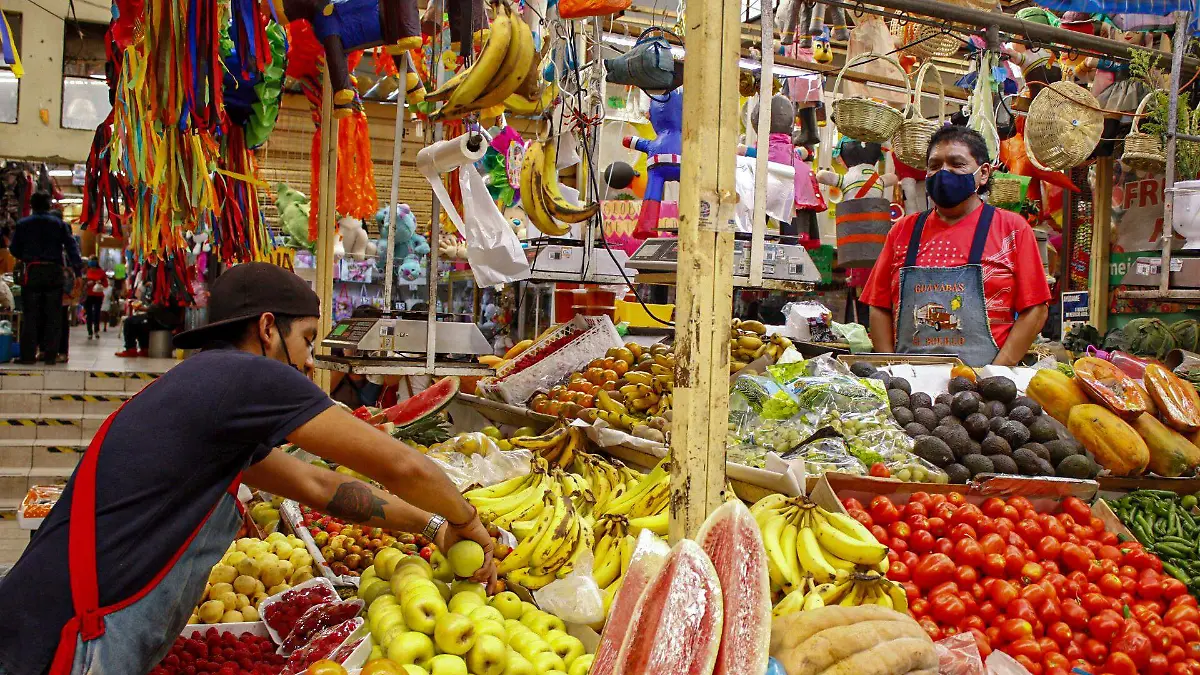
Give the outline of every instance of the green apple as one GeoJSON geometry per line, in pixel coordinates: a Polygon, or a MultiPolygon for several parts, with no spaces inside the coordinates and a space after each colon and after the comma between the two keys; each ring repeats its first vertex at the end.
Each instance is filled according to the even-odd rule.
{"type": "Polygon", "coordinates": [[[426,634],[411,631],[397,635],[388,643],[386,648],[387,658],[401,665],[408,664],[418,664],[434,657],[435,651],[434,643],[426,634]]]}
{"type": "Polygon", "coordinates": [[[592,654],[583,654],[578,657],[572,662],[569,665],[568,675],[587,675],[591,667],[594,657],[592,654]]]}
{"type": "MultiPolygon", "coordinates": [[[[378,579],[378,573],[373,563],[363,571],[360,576],[360,589],[368,581],[374,579],[378,579]]],[[[294,567],[299,567],[303,565],[296,565],[294,561],[290,560],[288,562],[292,562],[294,567]]],[[[305,564],[311,564],[311,560],[310,560],[305,564]]]]}
{"type": "Polygon", "coordinates": [[[523,656],[509,648],[507,663],[502,675],[537,675],[537,671],[531,662],[523,656]]]}
{"type": "Polygon", "coordinates": [[[367,661],[385,658],[385,654],[382,648],[377,644],[372,646],[367,661]]]}
{"type": "Polygon", "coordinates": [[[539,673],[544,673],[551,670],[565,671],[567,666],[561,657],[552,651],[544,651],[532,654],[530,659],[539,673]]]}
{"type": "Polygon", "coordinates": [[[455,580],[451,586],[452,593],[456,595],[463,592],[470,592],[476,594],[482,600],[486,602],[488,599],[486,588],[483,584],[464,580],[455,580]]]}
{"type": "Polygon", "coordinates": [[[504,621],[504,627],[506,638],[509,641],[515,635],[524,632],[531,632],[526,626],[515,620],[508,619],[504,621]]]}
{"type": "Polygon", "coordinates": [[[435,592],[434,594],[423,594],[407,599],[402,606],[404,612],[403,616],[406,624],[411,629],[429,635],[433,635],[437,618],[446,613],[447,609],[445,604],[435,592]]]}
{"type": "Polygon", "coordinates": [[[409,567],[413,571],[407,574],[398,574],[393,576],[389,583],[393,594],[400,598],[403,594],[405,589],[415,582],[423,581],[431,582],[431,578],[424,576],[416,567],[409,567]]]}
{"type": "Polygon", "coordinates": [[[415,573],[421,574],[427,578],[433,578],[433,572],[432,565],[419,556],[413,555],[403,556],[397,563],[396,561],[392,574],[392,578],[406,574],[415,573]]]}
{"type": "Polygon", "coordinates": [[[523,611],[523,604],[520,598],[514,593],[510,591],[504,591],[492,597],[489,602],[490,606],[496,609],[503,615],[504,619],[519,619],[523,611]]]}
{"type": "Polygon", "coordinates": [[[477,637],[474,644],[468,653],[466,659],[469,670],[474,675],[502,675],[507,664],[508,656],[507,647],[503,641],[492,635],[483,635],[477,637]]]}
{"type": "Polygon", "coordinates": [[[369,607],[367,612],[368,618],[373,618],[385,611],[388,607],[399,606],[398,599],[393,595],[385,595],[377,598],[373,604],[369,607]]]}
{"type": "Polygon", "coordinates": [[[444,601],[449,602],[453,595],[451,588],[447,583],[439,580],[434,580],[434,584],[442,595],[444,601]]]}
{"type": "Polygon", "coordinates": [[[448,608],[454,612],[466,615],[476,608],[484,605],[484,601],[473,593],[458,593],[451,598],[448,603],[448,608]]]}
{"type": "Polygon", "coordinates": [[[413,664],[405,664],[400,666],[405,674],[406,675],[429,675],[428,671],[420,666],[413,664]]]}
{"type": "Polygon", "coordinates": [[[378,639],[390,628],[397,626],[407,628],[404,621],[402,608],[393,606],[369,620],[371,633],[382,645],[387,643],[378,639]]]}
{"type": "Polygon", "coordinates": [[[484,562],[484,549],[479,543],[469,540],[461,540],[453,545],[447,553],[447,558],[455,575],[464,578],[471,577],[481,568],[484,562]]]}
{"type": "Polygon", "coordinates": [[[372,637],[376,642],[376,646],[381,645],[388,645],[397,636],[404,633],[411,632],[404,624],[399,624],[389,628],[378,636],[372,633],[372,637]]]}
{"type": "Polygon", "coordinates": [[[519,620],[535,633],[541,636],[545,636],[552,630],[557,629],[565,632],[565,625],[561,619],[540,610],[523,615],[524,616],[519,620]]]}
{"type": "Polygon", "coordinates": [[[378,577],[385,580],[389,580],[392,576],[397,565],[403,556],[401,552],[396,549],[388,547],[384,547],[378,551],[375,555],[373,566],[378,577]]]}
{"type": "Polygon", "coordinates": [[[432,658],[425,664],[431,675],[468,675],[469,671],[465,662],[460,656],[449,654],[442,654],[432,658]]]}
{"type": "Polygon", "coordinates": [[[533,654],[552,651],[542,638],[529,631],[521,633],[518,633],[510,638],[508,644],[515,650],[527,658],[531,658],[533,654]]]}
{"type": "Polygon", "coordinates": [[[501,622],[487,619],[474,622],[477,636],[488,634],[498,638],[507,644],[507,635],[501,622]]]}
{"type": "Polygon", "coordinates": [[[358,596],[369,607],[380,595],[392,593],[389,583],[381,579],[373,578],[370,580],[360,580],[358,596]]]}
{"type": "Polygon", "coordinates": [[[447,612],[438,617],[435,622],[434,639],[436,645],[443,652],[456,655],[466,654],[474,644],[476,636],[474,623],[467,617],[460,614],[447,612]]]}
{"type": "Polygon", "coordinates": [[[429,560],[429,564],[432,569],[432,577],[449,583],[454,580],[454,572],[449,562],[443,554],[439,551],[433,551],[429,560]]]}
{"type": "Polygon", "coordinates": [[[483,605],[472,609],[468,615],[473,621],[478,621],[490,619],[499,622],[503,621],[504,617],[499,611],[492,607],[483,605]]]}
{"type": "Polygon", "coordinates": [[[552,631],[553,637],[548,638],[547,642],[552,650],[563,659],[564,663],[569,667],[573,663],[575,659],[584,654],[586,650],[582,642],[577,638],[559,631],[552,631]]]}
{"type": "Polygon", "coordinates": [[[416,575],[405,576],[407,577],[393,578],[393,584],[399,592],[395,594],[402,602],[410,597],[423,593],[428,593],[440,596],[440,593],[433,581],[416,575]]]}

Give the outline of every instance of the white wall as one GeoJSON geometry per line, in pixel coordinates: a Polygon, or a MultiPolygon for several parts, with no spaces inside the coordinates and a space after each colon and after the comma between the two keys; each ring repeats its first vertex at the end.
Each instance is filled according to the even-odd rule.
{"type": "MultiPolygon", "coordinates": [[[[87,158],[94,132],[89,130],[65,129],[61,127],[64,21],[58,17],[70,17],[68,0],[37,0],[56,17],[25,0],[4,0],[4,10],[22,13],[22,26],[19,40],[25,73],[20,83],[18,117],[18,124],[0,124],[0,159],[44,159],[65,163],[82,162],[87,158]],[[44,123],[41,118],[42,109],[48,113],[48,122],[44,123]]],[[[111,15],[103,2],[75,2],[76,13],[80,21],[107,23],[111,15]]]]}

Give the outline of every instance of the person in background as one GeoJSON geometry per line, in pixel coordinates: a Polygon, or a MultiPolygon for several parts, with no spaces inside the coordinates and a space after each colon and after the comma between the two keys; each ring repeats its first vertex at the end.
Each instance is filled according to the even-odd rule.
{"type": "Polygon", "coordinates": [[[995,365],[1014,366],[1021,361],[1046,321],[1050,294],[1034,234],[1028,222],[1016,213],[995,208],[983,201],[993,171],[985,140],[977,131],[961,126],[944,126],[931,136],[927,153],[927,193],[936,208],[904,217],[892,227],[859,300],[871,307],[870,334],[875,351],[917,354],[953,354],[972,367],[995,365]]]}
{"type": "Polygon", "coordinates": [[[82,273],[83,263],[70,226],[50,213],[51,199],[49,193],[38,191],[30,198],[31,214],[17,222],[10,249],[13,255],[23,263],[22,290],[23,317],[20,341],[21,352],[20,363],[33,365],[39,357],[48,364],[56,364],[62,332],[62,297],[64,290],[64,261],[78,273],[82,273]]]}
{"type": "Polygon", "coordinates": [[[64,290],[62,296],[62,325],[59,354],[56,360],[60,363],[67,363],[69,355],[70,330],[75,309],[80,303],[84,294],[84,281],[69,267],[64,267],[64,290]]]}
{"type": "Polygon", "coordinates": [[[119,357],[143,357],[148,356],[150,333],[156,330],[168,330],[173,332],[179,329],[183,324],[184,312],[182,308],[157,305],[151,305],[147,311],[132,315],[124,321],[124,350],[115,354],[119,357]]]}
{"type": "Polygon", "coordinates": [[[100,307],[100,315],[102,330],[106,333],[110,323],[116,324],[112,312],[112,301],[114,289],[113,285],[107,285],[104,289],[103,296],[100,307]]]}
{"type": "Polygon", "coordinates": [[[89,340],[100,337],[100,322],[101,306],[104,300],[109,283],[105,270],[101,268],[96,257],[89,258],[85,279],[85,287],[86,295],[84,301],[84,306],[89,340]]]}
{"type": "MultiPolygon", "coordinates": [[[[370,377],[358,374],[333,371],[331,375],[330,390],[330,398],[353,409],[363,406],[378,407],[388,407],[396,403],[397,377],[378,378],[374,382],[370,377]]],[[[360,305],[352,311],[351,318],[381,318],[382,311],[371,305],[360,305]]],[[[354,356],[354,350],[339,350],[345,355],[354,356]]]]}
{"type": "Polygon", "coordinates": [[[125,288],[127,275],[127,269],[123,253],[114,266],[112,271],[113,275],[113,293],[118,299],[122,297],[122,294],[125,288]]]}

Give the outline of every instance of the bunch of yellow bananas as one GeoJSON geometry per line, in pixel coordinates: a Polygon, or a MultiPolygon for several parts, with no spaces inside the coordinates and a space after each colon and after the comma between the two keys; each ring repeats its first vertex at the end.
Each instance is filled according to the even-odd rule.
{"type": "Polygon", "coordinates": [[[902,612],[907,612],[908,602],[906,591],[898,584],[888,579],[876,570],[843,574],[837,581],[817,584],[813,578],[806,579],[804,585],[788,594],[773,608],[773,616],[777,617],[800,611],[814,609],[829,605],[853,606],[875,604],[902,612]]]}
{"type": "Polygon", "coordinates": [[[629,489],[637,485],[643,476],[616,460],[612,460],[595,455],[581,452],[577,454],[576,462],[572,468],[589,486],[595,501],[592,510],[594,514],[602,514],[610,501],[620,498],[629,489]]]}
{"type": "Polygon", "coordinates": [[[522,205],[531,223],[540,231],[548,236],[560,237],[569,233],[571,224],[586,221],[598,213],[600,208],[599,202],[591,202],[580,206],[572,204],[563,196],[559,182],[557,164],[557,139],[552,137],[546,142],[534,140],[526,147],[521,166],[520,185],[522,205]]]}
{"type": "Polygon", "coordinates": [[[551,463],[561,467],[570,467],[575,460],[577,453],[583,452],[586,447],[587,440],[582,428],[568,425],[560,420],[539,436],[521,436],[508,439],[513,447],[527,450],[551,463]]]}
{"type": "Polygon", "coordinates": [[[766,335],[766,327],[762,322],[752,320],[744,321],[734,318],[731,325],[730,352],[730,373],[737,373],[753,361],[765,355],[774,361],[792,344],[790,339],[778,334],[766,335]]]}
{"type": "Polygon", "coordinates": [[[498,369],[504,364],[519,355],[534,344],[534,340],[530,339],[526,339],[518,342],[508,349],[503,356],[490,355],[485,355],[477,357],[479,363],[498,369]]]}
{"type": "Polygon", "coordinates": [[[470,113],[502,105],[530,76],[532,63],[536,55],[533,35],[529,26],[508,0],[492,0],[493,17],[481,51],[472,65],[462,70],[436,90],[424,96],[427,101],[447,101],[430,119],[454,119],[470,113]]]}
{"type": "Polygon", "coordinates": [[[630,564],[630,560],[637,543],[637,537],[630,533],[628,517],[620,515],[602,515],[597,519],[595,527],[596,541],[594,556],[593,577],[600,588],[604,597],[604,612],[606,617],[613,599],[620,588],[630,564]]]}
{"type": "MultiPolygon", "coordinates": [[[[802,597],[812,590],[809,580],[818,585],[838,584],[862,574],[881,576],[888,572],[887,548],[879,543],[861,523],[842,513],[828,511],[805,497],[789,498],[775,493],[763,498],[751,508],[762,534],[768,560],[768,569],[773,591],[791,597],[798,591],[802,597]]],[[[819,595],[824,597],[829,589],[823,588],[819,595]]],[[[790,604],[797,602],[794,597],[790,604]]]]}

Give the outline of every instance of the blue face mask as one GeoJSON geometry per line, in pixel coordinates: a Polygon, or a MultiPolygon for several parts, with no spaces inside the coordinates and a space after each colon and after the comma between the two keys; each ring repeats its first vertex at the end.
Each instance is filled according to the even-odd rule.
{"type": "Polygon", "coordinates": [[[956,173],[947,169],[939,170],[926,178],[926,191],[928,196],[934,203],[943,208],[952,208],[961,204],[977,191],[975,176],[982,166],[973,172],[966,174],[956,173]]]}

